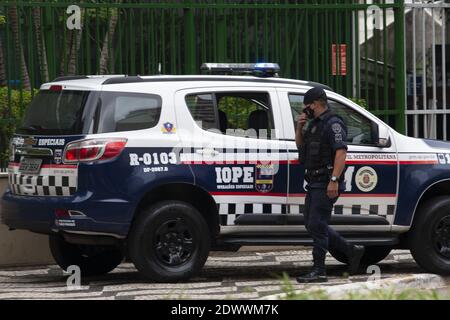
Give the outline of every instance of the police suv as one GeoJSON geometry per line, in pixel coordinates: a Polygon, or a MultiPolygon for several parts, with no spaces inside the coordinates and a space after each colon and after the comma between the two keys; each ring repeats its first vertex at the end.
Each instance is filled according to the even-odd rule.
{"type": "MultiPolygon", "coordinates": [[[[200,271],[211,250],[236,250],[243,245],[312,245],[303,222],[305,192],[304,171],[295,142],[296,117],[302,112],[304,93],[317,83],[279,78],[277,64],[203,64],[213,74],[194,76],[93,76],[63,77],[43,85],[27,110],[23,123],[10,142],[9,186],[2,198],[2,221],[12,229],[23,229],[49,235],[50,249],[57,263],[64,269],[71,265],[79,265],[83,275],[99,275],[110,271],[128,257],[144,277],[157,281],[177,281],[191,277],[200,271]]],[[[407,137],[395,131],[372,114],[324,85],[331,108],[346,121],[348,150],[345,175],[346,188],[335,205],[330,224],[352,243],[366,245],[362,263],[369,265],[383,260],[393,248],[410,249],[417,263],[428,272],[450,274],[450,143],[407,137]]],[[[331,247],[330,254],[345,264],[347,257],[331,247]]]]}

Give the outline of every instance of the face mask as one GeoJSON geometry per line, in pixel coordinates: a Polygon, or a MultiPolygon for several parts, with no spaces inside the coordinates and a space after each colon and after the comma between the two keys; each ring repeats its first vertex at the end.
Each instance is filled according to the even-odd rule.
{"type": "Polygon", "coordinates": [[[314,111],[309,107],[307,107],[303,109],[303,112],[306,113],[308,119],[313,119],[314,117],[314,111]]]}

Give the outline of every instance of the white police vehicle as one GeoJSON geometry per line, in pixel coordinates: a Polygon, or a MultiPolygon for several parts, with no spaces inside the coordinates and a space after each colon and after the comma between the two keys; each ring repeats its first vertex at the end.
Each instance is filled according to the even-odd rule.
{"type": "MultiPolygon", "coordinates": [[[[301,112],[304,93],[316,83],[278,78],[276,65],[205,64],[204,69],[225,72],[229,75],[177,76],[89,76],[60,78],[44,85],[28,109],[22,126],[12,140],[9,168],[9,186],[2,198],[2,221],[12,229],[24,229],[49,235],[51,251],[57,263],[64,269],[71,265],[79,265],[84,275],[95,275],[111,271],[127,256],[145,277],[158,281],[175,281],[191,277],[200,271],[211,250],[235,250],[242,245],[310,245],[311,241],[303,224],[303,209],[305,194],[302,164],[298,162],[298,152],[295,143],[295,118],[301,112]],[[232,75],[241,70],[253,74],[242,76],[232,75]]],[[[331,224],[351,242],[367,245],[362,263],[373,264],[385,258],[392,248],[409,248],[420,266],[431,273],[450,274],[450,143],[408,137],[396,132],[369,112],[323,85],[326,90],[331,108],[344,119],[348,128],[348,154],[345,175],[346,189],[334,207],[331,224]]],[[[331,254],[345,263],[345,256],[331,248],[331,254]]]]}

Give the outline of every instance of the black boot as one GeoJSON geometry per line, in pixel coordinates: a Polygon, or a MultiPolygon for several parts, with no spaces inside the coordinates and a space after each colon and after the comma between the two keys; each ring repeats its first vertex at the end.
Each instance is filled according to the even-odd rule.
{"type": "Polygon", "coordinates": [[[349,273],[352,275],[356,274],[360,266],[361,259],[364,253],[365,249],[363,246],[358,245],[354,245],[350,250],[350,254],[348,255],[348,259],[349,273]]]}
{"type": "Polygon", "coordinates": [[[318,283],[327,282],[328,280],[326,274],[325,261],[325,257],[314,257],[314,265],[312,269],[308,274],[301,276],[297,277],[296,279],[298,283],[318,283]]]}
{"type": "Polygon", "coordinates": [[[299,283],[321,283],[326,282],[328,281],[325,270],[314,267],[313,268],[308,274],[301,276],[297,277],[296,280],[299,283]]]}

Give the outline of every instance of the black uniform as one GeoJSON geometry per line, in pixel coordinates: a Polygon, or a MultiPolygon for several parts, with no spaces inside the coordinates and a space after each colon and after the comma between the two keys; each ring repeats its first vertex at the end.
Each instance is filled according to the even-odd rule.
{"type": "MultiPolygon", "coordinates": [[[[308,183],[306,187],[307,191],[305,202],[305,226],[312,237],[314,242],[313,254],[314,266],[324,270],[325,268],[325,258],[329,245],[346,254],[349,254],[351,247],[344,238],[328,225],[330,219],[333,206],[338,198],[330,199],[327,195],[327,187],[331,177],[335,156],[336,150],[341,149],[347,149],[346,141],[347,129],[342,119],[338,116],[329,108],[319,116],[310,121],[303,134],[303,143],[300,149],[300,160],[305,166],[305,178],[308,183]]],[[[345,189],[343,176],[339,178],[339,193],[345,189]]]]}

